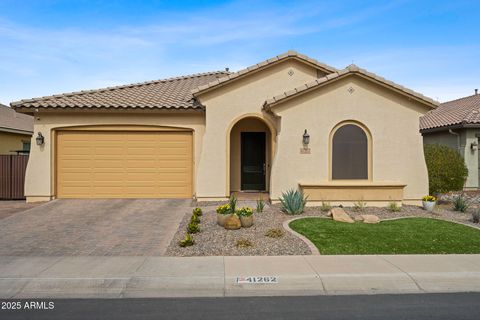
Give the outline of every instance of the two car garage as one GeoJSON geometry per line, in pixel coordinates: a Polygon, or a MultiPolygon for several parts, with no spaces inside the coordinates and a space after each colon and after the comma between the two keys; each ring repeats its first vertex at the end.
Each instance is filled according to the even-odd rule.
{"type": "Polygon", "coordinates": [[[175,131],[93,130],[73,130],[56,131],[56,198],[191,198],[193,194],[193,136],[191,131],[175,131]]]}

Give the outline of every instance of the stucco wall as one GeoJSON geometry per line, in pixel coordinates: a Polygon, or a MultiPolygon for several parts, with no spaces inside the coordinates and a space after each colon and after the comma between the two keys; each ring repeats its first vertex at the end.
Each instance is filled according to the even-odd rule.
{"type": "MultiPolygon", "coordinates": [[[[277,121],[271,116],[262,112],[262,106],[265,100],[290,89],[311,81],[317,77],[317,70],[294,60],[287,60],[262,71],[236,81],[215,90],[199,96],[201,103],[206,106],[206,126],[203,149],[198,169],[197,183],[198,187],[197,194],[198,198],[207,198],[211,199],[228,197],[230,192],[230,160],[228,155],[230,147],[230,130],[237,121],[246,116],[256,116],[264,120],[275,130],[277,121]],[[288,74],[291,69],[293,74],[288,74]]],[[[272,144],[273,150],[276,138],[274,133],[272,144]]],[[[275,167],[275,156],[270,166],[275,167]]]]}
{"type": "Polygon", "coordinates": [[[438,144],[446,146],[461,153],[463,157],[463,153],[459,150],[463,150],[465,141],[464,130],[453,130],[461,136],[458,136],[451,134],[447,131],[443,131],[428,133],[423,133],[423,138],[424,144],[438,144]],[[463,146],[461,145],[463,141],[463,146]]]}
{"type": "Polygon", "coordinates": [[[15,133],[0,132],[0,154],[6,155],[13,154],[13,155],[18,153],[14,152],[11,151],[23,150],[23,146],[22,141],[29,141],[32,137],[28,135],[15,134],[15,133]]]}
{"type": "Polygon", "coordinates": [[[429,110],[423,105],[356,76],[351,76],[284,103],[272,109],[281,117],[281,130],[277,140],[277,156],[272,172],[271,198],[275,199],[286,189],[297,187],[299,182],[315,184],[329,182],[329,136],[332,129],[340,122],[347,120],[357,121],[367,127],[372,136],[372,159],[373,163],[372,182],[393,182],[406,184],[404,191],[404,199],[408,201],[417,201],[428,192],[428,176],[424,159],[422,138],[418,130],[420,116],[429,110]],[[302,146],[301,137],[305,128],[310,134],[311,154],[301,154],[299,151],[302,146]],[[349,92],[348,88],[354,88],[353,94],[349,92]]]}
{"type": "MultiPolygon", "coordinates": [[[[62,127],[66,127],[90,125],[139,125],[168,126],[192,129],[194,133],[194,154],[195,164],[198,162],[202,148],[202,143],[205,125],[204,120],[204,114],[199,112],[191,113],[164,113],[149,110],[150,111],[138,113],[121,111],[111,111],[103,113],[99,113],[90,111],[76,112],[71,111],[60,113],[36,113],[34,125],[34,132],[42,132],[45,137],[45,142],[43,146],[39,146],[32,144],[26,175],[25,191],[28,201],[41,201],[48,200],[54,196],[53,173],[55,168],[54,161],[54,130],[62,127]]],[[[196,164],[194,170],[195,172],[197,168],[196,164]]]]}

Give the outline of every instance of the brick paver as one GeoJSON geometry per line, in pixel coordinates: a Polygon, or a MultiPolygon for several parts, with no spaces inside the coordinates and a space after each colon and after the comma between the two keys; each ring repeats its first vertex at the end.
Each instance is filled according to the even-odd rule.
{"type": "Polygon", "coordinates": [[[38,202],[34,203],[27,203],[23,200],[4,200],[0,201],[0,219],[2,219],[12,215],[18,212],[21,212],[35,207],[42,204],[42,203],[38,202]]]}
{"type": "Polygon", "coordinates": [[[154,256],[163,255],[179,224],[185,213],[191,210],[191,200],[135,199],[83,200],[78,199],[72,200],[61,199],[52,201],[23,212],[18,212],[6,218],[0,220],[0,256],[59,256],[68,255],[123,256],[154,256]]]}

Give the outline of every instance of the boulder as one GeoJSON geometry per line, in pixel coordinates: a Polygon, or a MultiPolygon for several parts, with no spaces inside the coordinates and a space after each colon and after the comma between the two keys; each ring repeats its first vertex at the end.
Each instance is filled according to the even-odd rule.
{"type": "Polygon", "coordinates": [[[354,223],[354,220],[341,208],[339,208],[335,207],[337,208],[333,208],[330,210],[330,214],[335,221],[350,223],[354,223]]]}
{"type": "Polygon", "coordinates": [[[367,215],[363,215],[359,216],[362,218],[363,223],[366,223],[375,224],[380,222],[380,220],[378,216],[369,214],[365,214],[367,215]]]}
{"type": "Polygon", "coordinates": [[[225,220],[225,224],[224,225],[225,229],[230,230],[236,230],[241,228],[241,222],[238,216],[234,214],[233,214],[225,220]]]}

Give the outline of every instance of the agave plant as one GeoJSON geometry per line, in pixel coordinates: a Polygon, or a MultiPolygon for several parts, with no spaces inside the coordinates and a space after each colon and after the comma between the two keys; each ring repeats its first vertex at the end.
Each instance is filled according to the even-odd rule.
{"type": "Polygon", "coordinates": [[[301,191],[290,189],[283,193],[281,197],[280,196],[280,201],[282,205],[282,211],[288,214],[299,214],[303,213],[305,206],[307,202],[307,199],[301,191]]]}

